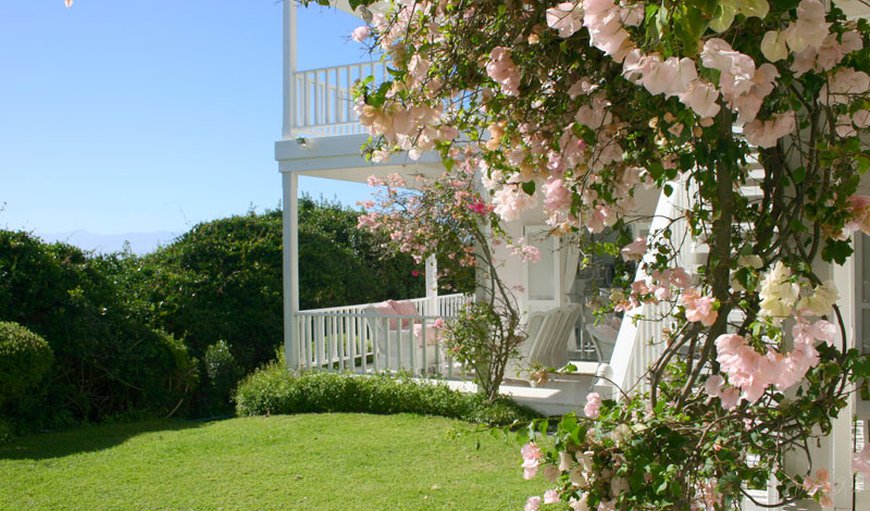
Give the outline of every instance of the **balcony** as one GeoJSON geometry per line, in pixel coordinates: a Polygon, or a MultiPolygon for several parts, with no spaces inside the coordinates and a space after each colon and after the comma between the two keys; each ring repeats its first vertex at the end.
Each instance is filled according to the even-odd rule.
{"type": "Polygon", "coordinates": [[[386,71],[383,62],[370,62],[321,68],[291,73],[291,87],[289,101],[290,134],[292,138],[302,137],[311,138],[365,134],[367,130],[359,124],[359,119],[355,112],[352,90],[355,83],[372,75],[377,83],[382,82],[386,71]]]}

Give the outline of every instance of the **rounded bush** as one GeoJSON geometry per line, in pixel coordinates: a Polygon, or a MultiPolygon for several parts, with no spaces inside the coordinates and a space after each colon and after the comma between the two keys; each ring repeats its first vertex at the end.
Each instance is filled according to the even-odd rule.
{"type": "Polygon", "coordinates": [[[11,322],[0,322],[0,404],[10,401],[20,396],[41,382],[48,372],[54,360],[54,356],[51,348],[46,340],[21,325],[11,322]]]}

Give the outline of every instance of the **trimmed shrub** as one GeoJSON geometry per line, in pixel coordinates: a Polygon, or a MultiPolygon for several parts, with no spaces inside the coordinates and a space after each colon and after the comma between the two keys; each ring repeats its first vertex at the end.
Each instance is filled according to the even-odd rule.
{"type": "Polygon", "coordinates": [[[0,322],[0,404],[13,400],[22,396],[29,390],[38,385],[48,373],[55,358],[48,342],[44,339],[26,328],[14,322],[0,322]]]}
{"type": "Polygon", "coordinates": [[[479,394],[466,394],[449,388],[446,384],[419,382],[406,377],[397,378],[387,375],[360,376],[321,372],[312,372],[295,375],[287,371],[278,363],[273,364],[252,374],[240,384],[235,397],[237,414],[241,416],[283,414],[346,412],[380,414],[411,413],[440,416],[491,425],[503,426],[519,421],[527,421],[538,416],[535,412],[506,398],[499,398],[491,403],[479,394]]]}

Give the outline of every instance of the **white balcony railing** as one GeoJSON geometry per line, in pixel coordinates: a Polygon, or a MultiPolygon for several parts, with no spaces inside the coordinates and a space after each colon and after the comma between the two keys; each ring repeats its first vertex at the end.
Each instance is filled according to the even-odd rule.
{"type": "Polygon", "coordinates": [[[366,63],[344,65],[294,72],[291,78],[292,88],[290,105],[292,125],[291,132],[293,136],[314,137],[336,136],[367,133],[360,124],[354,109],[352,90],[355,83],[373,75],[376,84],[384,81],[385,67],[382,62],[370,62],[366,63]]]}
{"type": "Polygon", "coordinates": [[[409,300],[417,310],[416,315],[383,315],[373,309],[375,303],[302,311],[294,314],[293,326],[298,344],[299,368],[359,372],[405,371],[414,374],[435,374],[447,377],[454,377],[454,366],[446,351],[438,329],[434,327],[436,319],[453,319],[470,299],[467,295],[453,294],[442,296],[409,300]]]}

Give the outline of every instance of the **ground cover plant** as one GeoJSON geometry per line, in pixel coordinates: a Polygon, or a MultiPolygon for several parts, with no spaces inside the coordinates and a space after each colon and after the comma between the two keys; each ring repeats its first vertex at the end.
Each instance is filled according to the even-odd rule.
{"type": "Polygon", "coordinates": [[[18,439],[0,449],[0,510],[155,510],[293,510],[344,511],[348,509],[410,511],[462,510],[497,511],[508,509],[525,494],[543,490],[540,480],[514,485],[516,444],[488,434],[469,433],[474,427],[452,420],[411,415],[379,416],[356,414],[326,414],[243,418],[207,423],[171,421],[91,427],[18,439]]]}

